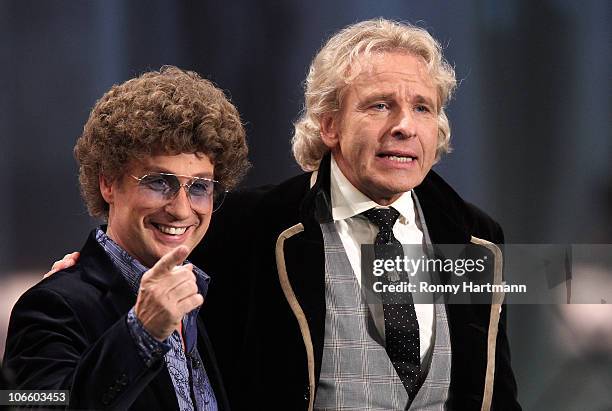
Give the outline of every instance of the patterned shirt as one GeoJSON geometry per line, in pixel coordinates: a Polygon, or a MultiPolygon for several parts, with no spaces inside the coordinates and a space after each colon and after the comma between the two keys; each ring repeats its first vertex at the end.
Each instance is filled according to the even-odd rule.
{"type": "MultiPolygon", "coordinates": [[[[183,317],[183,334],[186,348],[184,351],[180,336],[176,330],[163,342],[159,342],[149,334],[137,318],[133,307],[129,312],[127,318],[128,328],[138,348],[139,353],[147,366],[152,366],[162,355],[171,378],[181,411],[217,411],[217,402],[196,345],[197,337],[197,316],[200,308],[195,309],[183,317]]],[[[102,246],[122,275],[135,295],[137,295],[141,278],[148,269],[107,236],[102,229],[98,228],[96,232],[96,240],[102,246]]],[[[200,294],[205,295],[211,278],[201,270],[194,266],[193,270],[196,275],[196,281],[200,294]]]]}

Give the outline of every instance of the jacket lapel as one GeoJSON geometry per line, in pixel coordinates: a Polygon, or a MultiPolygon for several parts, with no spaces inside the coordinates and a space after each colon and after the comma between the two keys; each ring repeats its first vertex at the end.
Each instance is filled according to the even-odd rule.
{"type": "Polygon", "coordinates": [[[464,203],[456,193],[434,172],[430,171],[422,183],[414,189],[421,206],[432,243],[437,244],[467,244],[470,240],[469,228],[464,217],[464,203]]]}
{"type": "Polygon", "coordinates": [[[326,308],[325,295],[325,261],[323,237],[320,226],[321,223],[332,221],[331,209],[330,184],[330,166],[331,156],[328,152],[321,162],[314,185],[307,193],[299,207],[299,219],[304,227],[304,231],[290,238],[285,244],[285,258],[288,276],[295,294],[308,321],[314,351],[315,373],[315,384],[318,384],[323,353],[326,308]]]}
{"type": "Polygon", "coordinates": [[[135,303],[135,297],[118,271],[104,250],[99,244],[95,238],[95,230],[93,230],[81,252],[80,261],[83,267],[84,275],[84,280],[92,283],[105,292],[105,298],[108,302],[107,306],[112,307],[116,315],[117,319],[127,313],[135,303]]]}
{"type": "Polygon", "coordinates": [[[322,234],[310,230],[306,230],[288,240],[285,244],[285,258],[288,276],[293,290],[302,309],[307,319],[313,345],[315,365],[315,384],[318,380],[323,353],[323,344],[324,340],[326,307],[325,300],[325,266],[322,234]]]}

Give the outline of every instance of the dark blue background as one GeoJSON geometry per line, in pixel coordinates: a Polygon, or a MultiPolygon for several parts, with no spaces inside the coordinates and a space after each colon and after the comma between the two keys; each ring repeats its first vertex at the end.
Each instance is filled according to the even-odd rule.
{"type": "MultiPolygon", "coordinates": [[[[446,58],[455,66],[460,86],[448,112],[452,127],[454,152],[435,168],[468,200],[481,206],[503,225],[508,243],[611,243],[612,234],[612,142],[610,130],[610,49],[611,1],[404,1],[331,0],[289,1],[125,1],[117,0],[63,1],[5,0],[0,2],[0,194],[0,276],[23,270],[42,271],[66,252],[78,249],[93,224],[79,198],[77,172],[71,151],[94,102],[113,84],[168,63],[196,71],[228,91],[246,122],[253,166],[245,185],[253,185],[280,181],[300,171],[289,151],[293,124],[303,104],[302,83],[311,59],[327,37],[349,23],[378,16],[409,21],[425,27],[444,44],[446,58]]],[[[562,374],[567,357],[548,347],[555,335],[548,317],[539,315],[540,308],[512,307],[510,329],[516,370],[524,403],[541,410],[558,376],[562,374]]]]}

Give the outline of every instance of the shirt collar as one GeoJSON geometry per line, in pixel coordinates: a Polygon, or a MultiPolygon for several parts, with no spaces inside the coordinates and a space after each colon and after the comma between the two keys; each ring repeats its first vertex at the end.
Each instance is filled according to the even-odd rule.
{"type": "MultiPolygon", "coordinates": [[[[332,207],[332,216],[334,221],[347,219],[358,215],[372,208],[381,208],[382,206],[372,200],[356,188],[351,183],[342,172],[338,166],[332,155],[331,162],[330,188],[332,207]]],[[[414,203],[412,197],[412,190],[401,194],[399,198],[390,205],[400,213],[399,221],[404,224],[408,224],[415,221],[415,216],[414,203]]]]}
{"type": "MultiPolygon", "coordinates": [[[[96,239],[105,251],[127,282],[131,290],[137,295],[138,292],[142,275],[150,269],[145,266],[110,238],[100,226],[96,231],[96,239]]],[[[193,265],[193,271],[196,276],[196,281],[200,294],[205,297],[207,292],[208,286],[211,278],[203,271],[197,267],[193,265]]],[[[189,263],[187,260],[185,263],[189,263]]]]}

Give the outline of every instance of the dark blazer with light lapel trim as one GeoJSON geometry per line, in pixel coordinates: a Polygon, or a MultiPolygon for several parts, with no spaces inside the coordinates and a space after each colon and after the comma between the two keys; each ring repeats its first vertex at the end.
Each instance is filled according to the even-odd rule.
{"type": "MultiPolygon", "coordinates": [[[[70,390],[70,409],[178,410],[178,403],[171,379],[162,358],[148,368],[139,355],[126,324],[126,313],[135,305],[135,297],[125,281],[101,246],[96,242],[94,230],[90,235],[75,266],[57,273],[35,285],[22,296],[13,309],[9,326],[4,363],[15,375],[18,389],[70,390]]],[[[230,409],[210,343],[202,322],[198,319],[198,348],[221,410],[230,409]]]]}
{"type": "MultiPolygon", "coordinates": [[[[318,381],[323,351],[325,315],[324,249],[320,223],[331,221],[331,202],[329,192],[329,155],[321,164],[314,187],[310,187],[311,173],[303,174],[280,184],[237,193],[227,199],[219,214],[215,216],[204,243],[195,250],[191,258],[214,278],[216,287],[209,291],[204,314],[232,405],[236,409],[250,409],[256,400],[270,409],[306,409],[311,395],[305,341],[280,285],[275,256],[275,248],[279,234],[300,222],[304,230],[286,240],[283,246],[286,269],[292,289],[307,321],[314,355],[315,386],[318,381]]],[[[487,348],[487,337],[490,305],[447,305],[453,355],[448,410],[480,410],[483,395],[487,348]]],[[[466,203],[432,170],[416,189],[432,242],[440,244],[468,244],[472,235],[499,244],[503,243],[503,235],[499,225],[475,207],[466,203]]],[[[503,309],[497,337],[496,362],[492,410],[519,410],[515,381],[512,372],[503,309]]]]}

